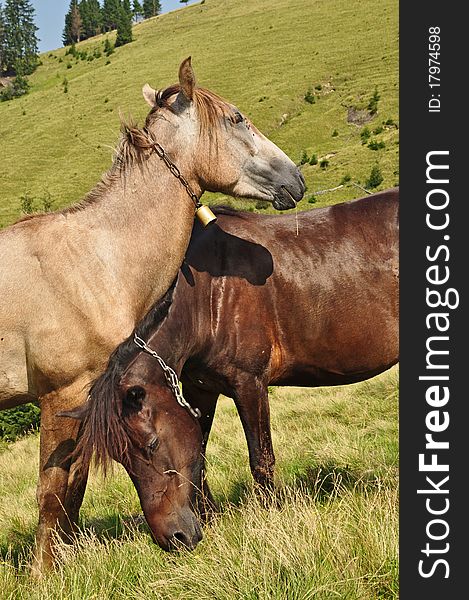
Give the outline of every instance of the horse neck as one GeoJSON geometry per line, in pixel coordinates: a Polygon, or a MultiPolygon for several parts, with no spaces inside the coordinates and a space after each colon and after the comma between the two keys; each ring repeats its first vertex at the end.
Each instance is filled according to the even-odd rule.
{"type": "Polygon", "coordinates": [[[198,333],[199,316],[198,307],[193,303],[197,301],[197,294],[192,287],[181,281],[183,275],[179,272],[179,279],[173,296],[173,300],[168,314],[151,335],[148,342],[151,348],[157,352],[176,372],[179,376],[187,359],[197,352],[200,345],[200,337],[198,333]]]}
{"type": "Polygon", "coordinates": [[[190,238],[194,215],[194,204],[181,184],[155,155],[150,158],[151,164],[143,170],[136,166],[124,175],[113,177],[105,189],[100,191],[98,199],[73,215],[91,236],[91,248],[105,264],[109,280],[119,287],[125,288],[125,295],[122,301],[130,302],[134,309],[136,319],[140,319],[155,301],[169,288],[182,262],[190,238]]]}

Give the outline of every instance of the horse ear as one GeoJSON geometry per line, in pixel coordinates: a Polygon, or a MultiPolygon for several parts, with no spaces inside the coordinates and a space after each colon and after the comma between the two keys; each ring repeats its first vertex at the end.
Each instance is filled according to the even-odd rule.
{"type": "Polygon", "coordinates": [[[196,85],[195,75],[191,63],[191,58],[190,56],[182,62],[179,69],[179,82],[182,92],[188,101],[192,101],[194,89],[196,85]]]}
{"type": "Polygon", "coordinates": [[[83,421],[87,415],[89,410],[89,406],[87,402],[84,403],[69,411],[62,411],[56,414],[56,416],[61,417],[65,417],[83,421]]]}
{"type": "Polygon", "coordinates": [[[143,87],[142,89],[142,93],[145,100],[152,108],[155,106],[156,102],[156,97],[157,91],[151,87],[147,82],[143,87]]]}

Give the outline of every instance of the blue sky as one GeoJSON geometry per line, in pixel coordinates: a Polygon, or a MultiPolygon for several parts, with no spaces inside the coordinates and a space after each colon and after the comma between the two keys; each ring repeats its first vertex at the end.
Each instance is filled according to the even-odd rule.
{"type": "MultiPolygon", "coordinates": [[[[62,46],[62,35],[65,15],[70,5],[70,0],[30,0],[36,11],[36,25],[40,28],[37,35],[40,39],[39,46],[39,51],[43,52],[55,49],[62,46]]],[[[162,12],[166,12],[183,7],[179,0],[161,0],[162,12]]],[[[188,5],[193,4],[196,0],[189,0],[188,5]]]]}

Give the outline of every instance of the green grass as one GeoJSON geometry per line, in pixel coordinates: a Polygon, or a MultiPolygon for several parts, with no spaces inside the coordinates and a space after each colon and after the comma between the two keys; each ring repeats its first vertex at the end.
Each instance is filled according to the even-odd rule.
{"type": "MultiPolygon", "coordinates": [[[[157,88],[175,82],[180,61],[191,54],[199,83],[219,93],[237,105],[297,163],[303,151],[329,161],[327,168],[309,164],[302,167],[308,186],[307,197],[300,204],[300,209],[312,208],[306,199],[316,191],[337,186],[347,173],[363,186],[375,162],[379,164],[384,177],[380,190],[398,183],[398,130],[394,124],[375,137],[386,146],[375,152],[361,144],[360,132],[363,127],[347,122],[347,107],[366,108],[377,88],[380,97],[377,113],[367,125],[373,130],[390,119],[398,124],[398,12],[395,0],[379,2],[335,0],[325,3],[318,0],[259,0],[255,2],[208,0],[204,4],[196,5],[146,21],[134,27],[134,42],[90,62],[65,56],[65,48],[41,55],[42,64],[31,78],[31,92],[22,98],[0,104],[0,133],[2,184],[0,188],[0,226],[11,223],[21,215],[20,197],[27,192],[36,200],[50,193],[54,209],[76,202],[99,181],[101,173],[109,168],[119,133],[119,112],[133,114],[142,122],[147,108],[141,96],[142,85],[147,81],[157,88]],[[309,93],[315,96],[313,105],[304,98],[309,93]],[[68,80],[68,93],[64,93],[64,77],[68,80]]],[[[348,186],[333,193],[316,196],[318,206],[364,195],[360,189],[348,186]]],[[[77,50],[102,48],[105,37],[101,36],[78,44],[77,50]]],[[[254,203],[230,201],[241,207],[254,207],[254,203]]]]}
{"type": "Polygon", "coordinates": [[[38,585],[29,576],[28,569],[37,516],[35,498],[38,452],[38,436],[31,436],[8,446],[0,455],[0,586],[2,599],[54,600],[61,599],[141,599],[145,598],[218,600],[253,599],[305,600],[310,599],[393,599],[398,597],[397,549],[398,510],[397,383],[398,373],[396,368],[368,382],[336,388],[274,388],[271,395],[272,427],[277,460],[275,496],[267,506],[256,499],[249,471],[246,444],[232,400],[220,400],[208,449],[209,481],[221,509],[212,523],[204,529],[204,539],[193,554],[168,555],[152,544],[146,526],[131,516],[141,512],[135,490],[126,474],[119,467],[106,481],[93,472],[82,511],[82,531],[74,546],[61,545],[58,568],[38,585]]]}

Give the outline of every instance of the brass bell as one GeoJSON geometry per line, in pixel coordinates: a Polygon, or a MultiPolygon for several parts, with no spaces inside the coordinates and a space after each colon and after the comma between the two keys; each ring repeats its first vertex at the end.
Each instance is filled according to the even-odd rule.
{"type": "Polygon", "coordinates": [[[217,220],[216,216],[209,207],[204,205],[200,205],[196,210],[195,214],[203,226],[204,228],[213,223],[217,220]]]}

